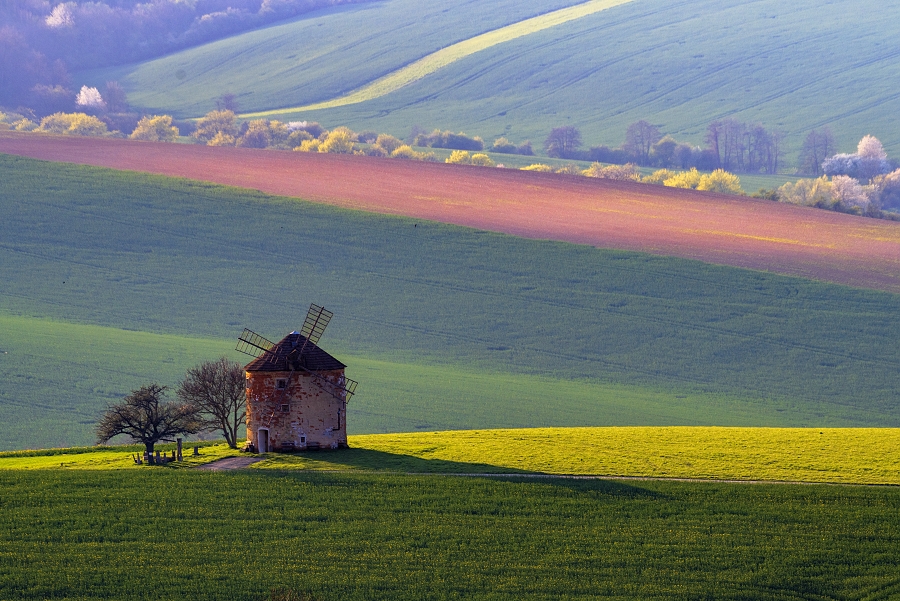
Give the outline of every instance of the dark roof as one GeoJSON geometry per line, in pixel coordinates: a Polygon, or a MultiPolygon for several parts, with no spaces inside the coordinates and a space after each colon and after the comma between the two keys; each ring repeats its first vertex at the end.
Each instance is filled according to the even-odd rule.
{"type": "Polygon", "coordinates": [[[245,370],[249,372],[270,371],[287,371],[305,369],[312,371],[327,371],[344,369],[346,366],[313,343],[307,341],[305,337],[295,331],[288,335],[276,344],[269,352],[265,352],[245,366],[245,370]],[[302,356],[299,352],[303,349],[302,356]]]}

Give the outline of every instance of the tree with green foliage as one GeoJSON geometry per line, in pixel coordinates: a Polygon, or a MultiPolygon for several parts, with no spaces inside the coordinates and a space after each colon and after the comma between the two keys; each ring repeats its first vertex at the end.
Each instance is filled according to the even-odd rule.
{"type": "Polygon", "coordinates": [[[199,418],[197,408],[185,403],[179,404],[162,402],[167,388],[153,383],[133,391],[119,403],[108,407],[95,429],[98,444],[102,444],[119,435],[125,435],[144,444],[147,453],[153,453],[155,444],[162,441],[173,441],[178,434],[193,434],[202,430],[203,424],[199,418]]]}
{"type": "Polygon", "coordinates": [[[573,126],[562,126],[553,128],[544,143],[544,149],[548,156],[555,158],[571,158],[577,151],[580,147],[582,143],[581,135],[578,129],[573,126]]]}
{"type": "Polygon", "coordinates": [[[166,142],[173,142],[178,138],[179,134],[178,128],[174,126],[172,117],[168,115],[155,115],[151,117],[146,116],[141,119],[132,133],[129,138],[133,140],[155,141],[166,142]]]}
{"type": "Polygon", "coordinates": [[[246,417],[246,383],[245,372],[240,364],[223,357],[215,361],[207,361],[188,370],[177,391],[178,398],[183,404],[193,406],[203,418],[204,429],[218,430],[222,433],[229,447],[237,448],[238,429],[246,417]]]}

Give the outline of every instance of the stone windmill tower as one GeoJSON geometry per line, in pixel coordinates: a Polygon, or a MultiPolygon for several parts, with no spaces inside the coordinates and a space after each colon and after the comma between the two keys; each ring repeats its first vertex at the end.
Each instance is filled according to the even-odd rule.
{"type": "Polygon", "coordinates": [[[246,328],[241,335],[236,349],[256,358],[245,366],[247,385],[247,431],[248,447],[260,452],[347,448],[346,406],[358,383],[345,377],[345,365],[320,348],[317,343],[333,314],[322,307],[311,305],[302,329],[292,332],[275,344],[246,328]]]}

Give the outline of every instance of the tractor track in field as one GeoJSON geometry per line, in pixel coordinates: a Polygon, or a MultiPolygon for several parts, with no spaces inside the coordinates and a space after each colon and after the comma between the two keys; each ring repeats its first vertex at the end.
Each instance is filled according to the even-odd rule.
{"type": "Polygon", "coordinates": [[[0,152],[46,160],[152,173],[228,185],[340,207],[448,223],[536,239],[545,239],[700,260],[705,262],[761,270],[896,293],[900,293],[900,225],[896,223],[738,197],[591,178],[355,156],[244,149],[0,132],[0,152]]]}

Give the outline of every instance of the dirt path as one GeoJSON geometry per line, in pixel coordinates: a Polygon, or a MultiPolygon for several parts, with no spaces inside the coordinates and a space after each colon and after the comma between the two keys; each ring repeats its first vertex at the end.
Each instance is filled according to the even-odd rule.
{"type": "Polygon", "coordinates": [[[265,458],[258,456],[240,456],[238,457],[229,457],[205,464],[199,466],[194,469],[213,471],[221,471],[242,469],[246,468],[255,463],[265,458]]]}
{"type": "Polygon", "coordinates": [[[248,188],[337,206],[438,221],[538,239],[549,239],[702,260],[713,263],[751,268],[900,293],[900,223],[864,218],[765,201],[632,183],[571,176],[355,156],[244,149],[106,139],[0,132],[0,152],[49,160],[155,173],[248,188]]]}

